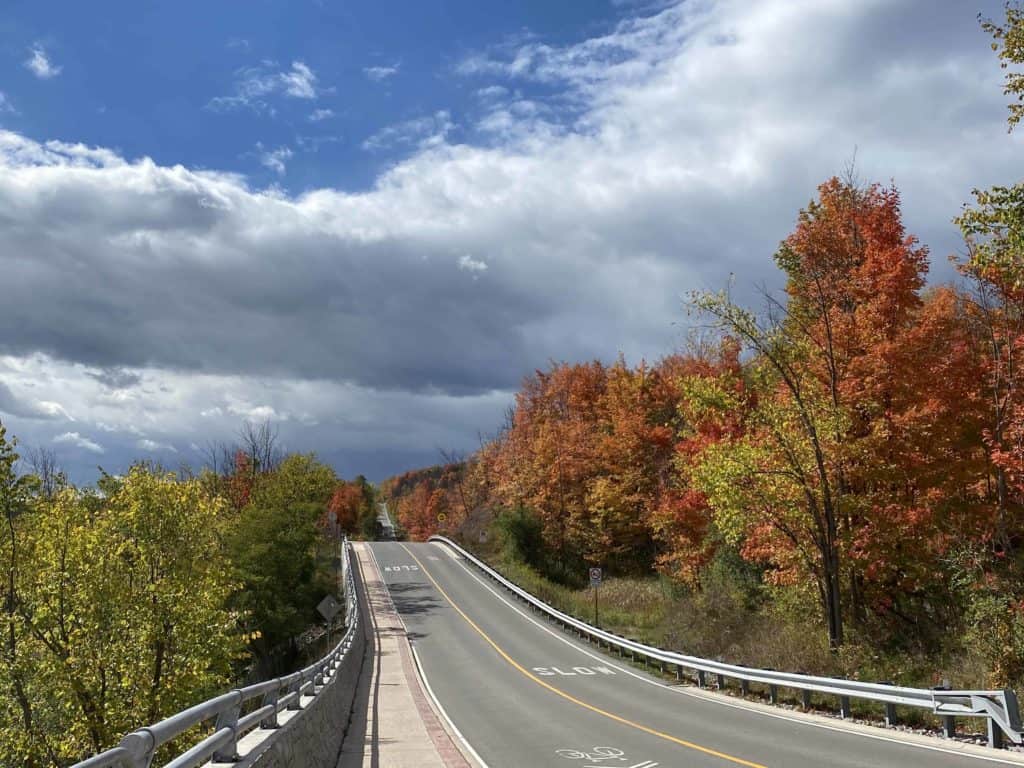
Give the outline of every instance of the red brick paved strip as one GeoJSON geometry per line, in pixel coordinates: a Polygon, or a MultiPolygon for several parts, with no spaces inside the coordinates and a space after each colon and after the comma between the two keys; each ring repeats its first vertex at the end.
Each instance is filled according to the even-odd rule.
{"type": "Polygon", "coordinates": [[[413,660],[408,638],[404,636],[399,642],[399,647],[402,665],[408,686],[425,727],[440,756],[448,768],[471,768],[470,764],[455,744],[427,699],[422,687],[417,668],[413,660]]]}

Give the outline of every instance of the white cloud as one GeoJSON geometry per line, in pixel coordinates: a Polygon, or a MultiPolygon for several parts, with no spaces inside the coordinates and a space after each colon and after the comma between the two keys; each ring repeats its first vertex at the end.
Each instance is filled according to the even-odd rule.
{"type": "Polygon", "coordinates": [[[319,122],[333,117],[335,113],[330,108],[318,108],[311,112],[308,118],[309,122],[319,122]]]}
{"type": "Polygon", "coordinates": [[[295,138],[296,146],[303,151],[312,152],[318,152],[323,145],[338,143],[342,141],[344,137],[339,134],[308,136],[299,134],[295,138]]]}
{"type": "Polygon", "coordinates": [[[468,254],[463,254],[458,261],[458,267],[460,270],[467,271],[474,273],[481,273],[487,270],[488,266],[484,261],[474,259],[468,254]]]}
{"type": "Polygon", "coordinates": [[[49,418],[57,418],[72,421],[76,421],[64,408],[59,402],[53,401],[37,401],[36,406],[39,412],[49,418]]]}
{"type": "Polygon", "coordinates": [[[259,66],[243,68],[236,73],[235,91],[233,95],[216,97],[210,100],[208,107],[215,110],[228,111],[241,108],[249,108],[259,112],[274,112],[268,100],[272,97],[281,95],[304,100],[312,100],[318,97],[317,77],[313,70],[302,61],[293,61],[289,70],[279,70],[273,61],[263,61],[259,66]]]}
{"type": "Polygon", "coordinates": [[[262,165],[280,175],[284,175],[286,171],[286,163],[294,154],[290,148],[286,147],[281,147],[271,150],[265,150],[262,146],[258,144],[259,158],[262,165]]]}
{"type": "Polygon", "coordinates": [[[141,450],[151,453],[178,453],[177,449],[172,445],[152,440],[144,437],[136,442],[136,447],[141,450]]]}
{"type": "Polygon", "coordinates": [[[29,58],[25,60],[24,65],[29,70],[37,77],[41,79],[50,79],[59,75],[63,69],[62,66],[55,65],[49,58],[42,44],[36,43],[30,49],[30,54],[29,58]]]}
{"type": "Polygon", "coordinates": [[[74,446],[93,453],[101,454],[105,452],[104,448],[99,444],[77,432],[66,432],[53,438],[52,442],[56,444],[66,444],[74,446]]]}
{"type": "Polygon", "coordinates": [[[13,113],[16,111],[13,106],[13,105],[4,92],[0,92],[0,114],[7,113],[13,113]]]}
{"type": "Polygon", "coordinates": [[[476,91],[477,97],[483,100],[491,100],[503,98],[510,93],[509,89],[503,86],[497,85],[493,85],[481,88],[476,91]]]}
{"type": "Polygon", "coordinates": [[[380,82],[396,75],[399,71],[401,65],[397,64],[386,66],[375,66],[365,67],[363,71],[366,77],[371,80],[376,82],[380,82]]]}
{"type": "Polygon", "coordinates": [[[294,61],[291,70],[280,75],[285,93],[290,96],[303,99],[316,99],[316,76],[308,66],[300,61],[294,61]]]}
{"type": "Polygon", "coordinates": [[[41,420],[58,420],[75,421],[59,402],[34,399],[28,392],[30,387],[24,387],[21,394],[16,394],[4,381],[0,381],[0,414],[8,414],[26,419],[41,420]]]}
{"type": "Polygon", "coordinates": [[[361,145],[364,150],[371,151],[414,146],[422,149],[443,144],[448,134],[455,126],[448,110],[440,110],[431,115],[405,121],[382,129],[365,140],[361,145]]]}

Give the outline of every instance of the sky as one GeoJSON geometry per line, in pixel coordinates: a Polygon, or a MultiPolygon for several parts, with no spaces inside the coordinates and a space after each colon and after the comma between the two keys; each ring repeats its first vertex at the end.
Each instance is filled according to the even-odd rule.
{"type": "Polygon", "coordinates": [[[440,460],[442,451],[471,451],[498,426],[522,378],[554,361],[657,359],[678,349],[700,320],[686,311],[687,293],[727,287],[743,301],[782,283],[771,257],[820,183],[855,163],[858,178],[900,188],[906,227],[931,249],[933,283],[955,278],[948,258],[962,248],[953,220],[974,189],[1021,180],[1021,135],[1008,133],[1001,70],[976,16],[1000,17],[999,0],[595,0],[555,3],[530,0],[358,3],[335,0],[249,0],[43,4],[8,0],[0,20],[0,422],[26,446],[48,448],[78,483],[124,469],[136,458],[198,466],[210,441],[233,442],[243,421],[272,421],[286,450],[314,451],[344,476],[377,479],[440,460]]]}

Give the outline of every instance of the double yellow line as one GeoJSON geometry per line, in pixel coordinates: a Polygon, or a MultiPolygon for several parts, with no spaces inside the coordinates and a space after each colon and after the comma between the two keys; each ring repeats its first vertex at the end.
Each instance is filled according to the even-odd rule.
{"type": "Polygon", "coordinates": [[[681,746],[748,768],[767,768],[762,764],[756,763],[709,748],[659,731],[602,709],[579,699],[557,688],[533,674],[516,661],[507,653],[466,614],[452,599],[409,548],[402,544],[403,548],[418,565],[421,570],[450,605],[508,664],[536,684],[581,707],[617,722],[681,746]]]}

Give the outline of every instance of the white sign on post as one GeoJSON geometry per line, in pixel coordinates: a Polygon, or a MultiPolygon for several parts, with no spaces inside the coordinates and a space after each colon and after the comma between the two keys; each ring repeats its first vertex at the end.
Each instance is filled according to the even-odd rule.
{"type": "Polygon", "coordinates": [[[328,595],[316,606],[319,612],[329,623],[337,614],[341,608],[340,604],[332,595],[328,595]]]}
{"type": "Polygon", "coordinates": [[[590,586],[594,588],[600,586],[602,579],[602,571],[600,567],[591,567],[589,571],[590,586]]]}

